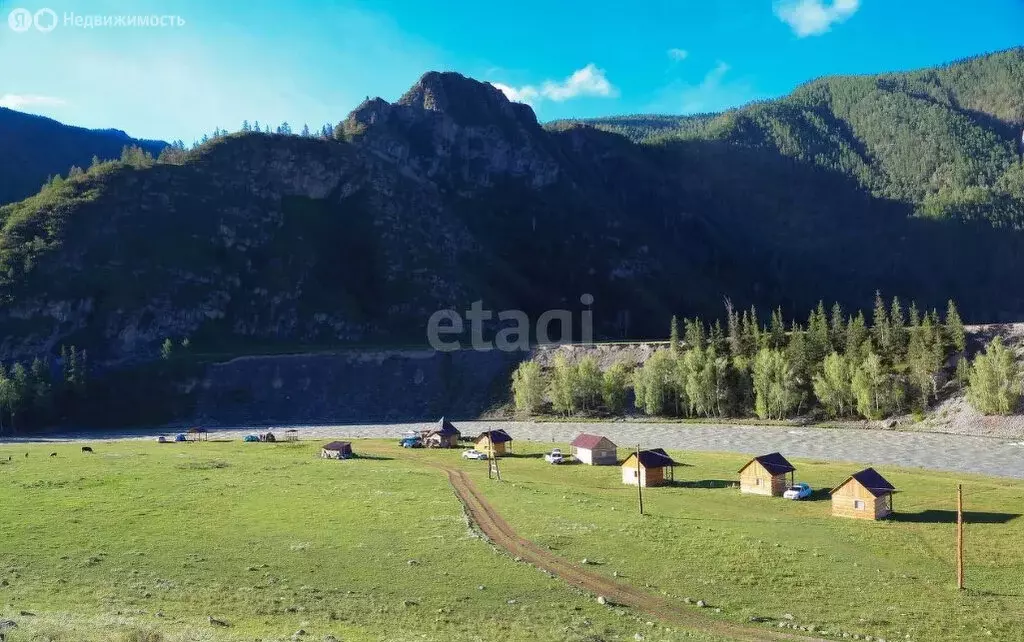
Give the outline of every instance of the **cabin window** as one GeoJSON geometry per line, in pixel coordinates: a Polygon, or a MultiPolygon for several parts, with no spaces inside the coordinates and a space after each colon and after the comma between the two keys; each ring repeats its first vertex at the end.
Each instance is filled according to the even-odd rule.
{"type": "Polygon", "coordinates": [[[762,479],[758,478],[755,481],[755,485],[757,486],[761,486],[762,484],[762,479]]]}
{"type": "Polygon", "coordinates": [[[865,505],[863,501],[861,500],[854,500],[854,508],[857,509],[864,509],[865,505]]]}

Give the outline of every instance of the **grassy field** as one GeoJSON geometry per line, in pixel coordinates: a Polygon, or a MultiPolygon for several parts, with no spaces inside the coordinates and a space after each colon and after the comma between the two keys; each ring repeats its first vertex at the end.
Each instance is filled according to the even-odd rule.
{"type": "MultiPolygon", "coordinates": [[[[444,474],[423,460],[365,458],[344,462],[318,460],[318,445],[122,442],[95,444],[96,455],[81,454],[79,444],[0,445],[0,618],[18,622],[8,641],[117,642],[165,642],[182,640],[288,640],[301,628],[316,642],[331,634],[340,640],[572,640],[633,639],[636,632],[658,630],[658,639],[714,639],[648,625],[631,613],[601,606],[591,598],[493,549],[471,531],[444,474]],[[229,629],[209,625],[210,616],[231,623],[229,629]]],[[[472,469],[452,451],[444,457],[472,469]]],[[[398,451],[397,446],[376,442],[376,449],[398,451]]]]}
{"type": "MultiPolygon", "coordinates": [[[[883,468],[882,472],[903,491],[894,500],[899,520],[877,523],[830,518],[828,501],[795,502],[742,495],[729,486],[745,458],[735,455],[673,453],[690,466],[676,470],[677,486],[645,490],[646,516],[636,515],[636,489],[620,485],[619,468],[547,465],[539,456],[541,445],[516,443],[517,456],[502,459],[503,483],[488,481],[484,463],[463,461],[456,451],[407,451],[389,442],[356,442],[356,451],[374,455],[344,463],[316,459],[318,445],[122,442],[97,444],[95,456],[81,454],[78,444],[0,445],[0,619],[11,618],[21,625],[8,640],[163,642],[182,640],[287,640],[300,628],[314,641],[331,634],[342,640],[632,640],[638,631],[648,640],[711,639],[610,607],[494,550],[468,528],[460,506],[436,462],[466,470],[519,533],[572,560],[591,559],[591,570],[621,577],[658,594],[704,600],[723,611],[711,616],[745,623],[753,616],[778,618],[790,613],[797,624],[890,640],[1024,640],[1024,482],[883,468]],[[952,508],[957,480],[965,483],[968,592],[954,588],[952,508]],[[208,615],[232,623],[230,628],[210,627],[208,615]]],[[[798,479],[825,488],[841,482],[856,467],[798,461],[798,479]]]]}

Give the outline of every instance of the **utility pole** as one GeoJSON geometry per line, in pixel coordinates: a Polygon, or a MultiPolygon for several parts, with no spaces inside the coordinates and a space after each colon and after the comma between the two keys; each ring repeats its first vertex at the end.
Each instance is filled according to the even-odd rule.
{"type": "Polygon", "coordinates": [[[956,555],[957,575],[957,586],[958,590],[964,590],[964,573],[963,550],[963,513],[962,484],[958,484],[957,491],[957,551],[956,555]]]}
{"type": "Polygon", "coordinates": [[[493,466],[494,473],[497,480],[501,481],[500,471],[497,458],[495,458],[493,440],[492,435],[488,437],[489,451],[488,464],[489,480],[491,477],[491,467],[493,466]]]}
{"type": "Polygon", "coordinates": [[[636,476],[638,492],[638,498],[639,510],[640,516],[644,514],[643,506],[642,489],[641,464],[640,463],[640,444],[637,444],[636,449],[636,476]]]}

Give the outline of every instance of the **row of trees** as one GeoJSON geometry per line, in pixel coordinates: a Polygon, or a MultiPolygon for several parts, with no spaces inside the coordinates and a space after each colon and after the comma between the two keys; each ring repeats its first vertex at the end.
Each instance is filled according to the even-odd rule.
{"type": "Polygon", "coordinates": [[[546,378],[537,363],[526,362],[514,373],[512,387],[517,410],[528,414],[541,411],[549,399],[553,411],[567,416],[582,411],[622,412],[632,388],[634,408],[648,415],[696,417],[750,416],[779,420],[809,412],[832,418],[880,418],[908,411],[922,411],[937,399],[941,386],[951,379],[962,388],[972,381],[972,390],[988,389],[990,380],[1002,382],[1006,393],[971,393],[971,399],[998,399],[984,406],[983,411],[1015,407],[1010,381],[1015,363],[1004,347],[993,346],[994,356],[980,356],[972,373],[965,355],[967,332],[952,300],[941,318],[937,310],[922,311],[913,303],[906,307],[895,297],[888,306],[878,293],[869,325],[863,312],[847,315],[837,303],[828,314],[822,302],[811,312],[806,323],[785,325],[781,311],[775,310],[766,324],[760,323],[756,308],[739,313],[727,302],[725,327],[718,320],[709,325],[698,319],[685,319],[681,326],[674,317],[667,349],[659,350],[633,371],[619,363],[603,373],[592,359],[586,358],[575,365],[558,356],[546,378]]]}
{"type": "Polygon", "coordinates": [[[86,399],[88,372],[86,353],[73,347],[61,349],[60,357],[55,361],[38,357],[26,365],[17,361],[8,368],[0,366],[0,434],[9,434],[48,426],[75,415],[86,399]]]}

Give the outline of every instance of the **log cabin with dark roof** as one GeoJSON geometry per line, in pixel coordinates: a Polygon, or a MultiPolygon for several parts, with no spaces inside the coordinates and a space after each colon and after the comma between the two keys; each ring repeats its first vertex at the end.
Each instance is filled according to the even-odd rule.
{"type": "Polygon", "coordinates": [[[634,452],[628,456],[621,466],[623,483],[629,485],[638,485],[645,487],[662,485],[674,481],[674,469],[677,464],[661,447],[655,449],[643,450],[638,453],[634,452]]]}
{"type": "Polygon", "coordinates": [[[488,454],[492,454],[497,456],[504,455],[511,447],[508,445],[513,441],[511,436],[503,430],[499,429],[483,432],[477,437],[475,443],[475,449],[488,454]]]}
{"type": "Polygon", "coordinates": [[[872,468],[867,468],[850,476],[841,484],[831,491],[832,507],[832,516],[873,520],[885,519],[893,514],[893,496],[897,491],[893,485],[872,468]]]}
{"type": "Polygon", "coordinates": [[[756,457],[751,460],[742,468],[738,472],[740,476],[740,487],[741,493],[774,496],[782,496],[787,488],[793,484],[795,467],[778,452],[756,457]]]}
{"type": "Polygon", "coordinates": [[[458,446],[458,442],[461,437],[461,432],[449,421],[443,416],[437,423],[433,429],[428,430],[423,433],[423,442],[429,447],[453,448],[458,446]]]}

